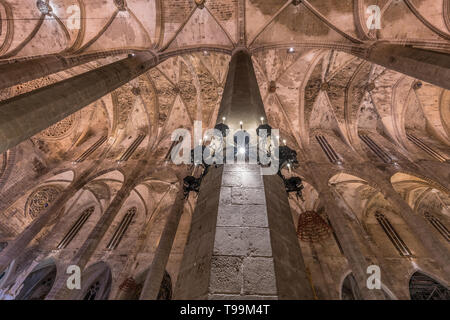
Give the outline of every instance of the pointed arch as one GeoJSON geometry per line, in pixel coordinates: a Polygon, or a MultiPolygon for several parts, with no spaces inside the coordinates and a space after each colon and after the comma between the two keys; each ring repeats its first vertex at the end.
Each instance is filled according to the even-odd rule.
{"type": "Polygon", "coordinates": [[[17,300],[44,300],[52,288],[56,278],[57,273],[57,269],[56,264],[54,259],[50,258],[50,259],[45,260],[38,264],[25,279],[22,284],[22,288],[18,294],[15,298],[17,300]]]}

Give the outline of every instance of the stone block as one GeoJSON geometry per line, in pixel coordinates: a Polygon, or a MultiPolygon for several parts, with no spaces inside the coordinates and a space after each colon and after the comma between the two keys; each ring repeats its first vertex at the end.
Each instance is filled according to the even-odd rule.
{"type": "Polygon", "coordinates": [[[210,285],[209,289],[210,293],[229,293],[240,294],[242,285],[242,258],[237,257],[225,256],[216,256],[212,258],[211,265],[210,285]]]}
{"type": "Polygon", "coordinates": [[[232,188],[231,194],[232,196],[232,204],[249,205],[253,205],[258,204],[262,205],[265,204],[265,196],[264,189],[260,188],[232,188]]]}
{"type": "Polygon", "coordinates": [[[236,205],[224,205],[219,207],[219,210],[217,222],[217,226],[223,226],[234,227],[234,226],[238,227],[243,225],[243,220],[242,207],[244,206],[236,205]]]}
{"type": "Polygon", "coordinates": [[[217,227],[216,232],[216,236],[214,246],[214,255],[245,256],[257,256],[270,257],[272,254],[272,250],[270,241],[269,230],[266,228],[249,228],[227,227],[217,227]]]}
{"type": "Polygon", "coordinates": [[[229,227],[217,227],[216,231],[216,235],[214,245],[214,255],[219,255],[242,256],[246,256],[248,251],[248,244],[244,235],[241,228],[229,227]]]}
{"type": "Polygon", "coordinates": [[[241,206],[240,213],[242,217],[243,226],[248,227],[268,227],[268,220],[267,215],[266,206],[262,205],[251,205],[249,206],[241,206]]]}
{"type": "Polygon", "coordinates": [[[244,291],[244,295],[277,295],[277,289],[276,284],[274,266],[272,258],[263,258],[259,257],[257,258],[245,258],[243,267],[244,291]]]}

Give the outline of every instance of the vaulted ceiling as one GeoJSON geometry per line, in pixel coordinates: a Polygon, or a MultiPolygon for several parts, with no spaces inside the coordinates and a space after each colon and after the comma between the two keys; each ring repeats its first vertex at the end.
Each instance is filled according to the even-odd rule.
{"type": "Polygon", "coordinates": [[[344,144],[357,151],[361,149],[358,131],[373,131],[406,149],[406,131],[416,131],[431,137],[435,146],[444,153],[448,151],[450,136],[450,95],[448,91],[426,83],[419,88],[415,79],[370,63],[350,54],[354,48],[363,48],[380,41],[408,44],[450,53],[450,0],[310,0],[306,1],[262,0],[56,0],[47,1],[24,0],[0,0],[0,59],[16,59],[49,54],[75,55],[93,52],[110,52],[120,49],[122,53],[0,91],[0,99],[5,99],[70,77],[122,58],[131,50],[150,50],[170,57],[155,68],[66,120],[32,139],[42,152],[52,154],[52,158],[59,158],[81,145],[107,132],[115,139],[107,157],[115,160],[139,133],[147,135],[135,157],[142,155],[148,150],[163,157],[170,147],[170,133],[178,127],[190,128],[195,120],[202,120],[206,128],[214,125],[225,82],[230,54],[235,47],[246,46],[252,54],[258,81],[270,124],[280,131],[294,148],[307,150],[315,132],[331,132],[344,144]],[[381,10],[381,30],[368,30],[366,24],[369,14],[365,8],[377,4],[381,10]],[[81,15],[80,29],[72,28],[78,7],[81,15]]]}

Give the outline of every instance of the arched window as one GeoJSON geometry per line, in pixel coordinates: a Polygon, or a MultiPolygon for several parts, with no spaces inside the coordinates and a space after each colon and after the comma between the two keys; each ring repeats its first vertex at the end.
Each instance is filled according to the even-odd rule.
{"type": "Polygon", "coordinates": [[[450,300],[450,290],[435,280],[420,272],[415,272],[410,280],[409,287],[411,298],[411,300],[450,300]]]}
{"type": "Polygon", "coordinates": [[[113,236],[107,246],[108,251],[109,250],[113,250],[117,248],[120,242],[127,230],[137,212],[137,208],[133,207],[128,210],[125,215],[121,222],[114,233],[113,236]]]}
{"type": "MultiPolygon", "coordinates": [[[[144,279],[141,280],[143,281],[138,283],[132,278],[128,278],[121,285],[120,289],[127,292],[127,298],[123,298],[126,300],[139,300],[141,295],[144,283],[144,279]]],[[[158,295],[157,300],[172,300],[173,291],[172,286],[172,282],[170,274],[166,271],[165,271],[158,295]]],[[[145,276],[149,270],[147,269],[144,274],[145,276]]]]}
{"type": "Polygon", "coordinates": [[[316,139],[331,163],[335,163],[340,164],[342,161],[341,157],[340,157],[329,143],[325,136],[321,135],[316,135],[316,139]]]}
{"type": "Polygon", "coordinates": [[[389,221],[382,213],[378,212],[376,212],[375,216],[378,222],[382,228],[401,256],[412,256],[411,252],[389,221]]]}
{"type": "Polygon", "coordinates": [[[429,212],[425,212],[425,216],[426,218],[429,222],[444,238],[447,242],[450,242],[450,233],[446,226],[436,217],[430,213],[429,212]]]}
{"type": "Polygon", "coordinates": [[[84,210],[84,211],[74,224],[69,231],[58,245],[57,249],[62,249],[66,248],[75,237],[92,214],[95,210],[94,206],[84,210]]]}
{"type": "Polygon", "coordinates": [[[439,153],[437,152],[428,145],[414,135],[407,133],[407,136],[408,140],[415,144],[418,147],[424,151],[430,156],[435,159],[441,162],[446,162],[447,159],[439,153]]]}
{"type": "Polygon", "coordinates": [[[109,296],[111,290],[112,280],[112,275],[110,267],[106,263],[102,262],[99,262],[89,267],[83,272],[82,279],[82,288],[76,292],[74,291],[74,299],[79,300],[107,300],[109,296]]]}
{"type": "Polygon", "coordinates": [[[357,284],[356,280],[351,272],[345,279],[342,286],[342,290],[341,294],[342,300],[361,300],[361,298],[357,284]]]}
{"type": "Polygon", "coordinates": [[[376,155],[385,163],[391,163],[392,161],[392,157],[377,144],[366,134],[358,133],[359,137],[368,147],[372,152],[376,155]]]}
{"type": "Polygon", "coordinates": [[[19,293],[16,297],[16,300],[44,300],[47,295],[50,291],[56,278],[57,271],[55,263],[51,261],[47,261],[40,264],[28,275],[23,283],[23,287],[19,293]]]}
{"type": "Polygon", "coordinates": [[[129,160],[130,158],[140,145],[142,143],[146,136],[145,134],[139,134],[138,136],[129,147],[121,157],[119,161],[120,162],[124,162],[129,160]]]}
{"type": "Polygon", "coordinates": [[[107,136],[103,136],[89,148],[76,160],[75,161],[76,163],[80,163],[84,161],[93,153],[102,145],[107,141],[107,136]]]}
{"type": "Polygon", "coordinates": [[[96,297],[100,289],[100,283],[101,282],[97,281],[95,283],[90,286],[83,300],[95,300],[96,297]]]}

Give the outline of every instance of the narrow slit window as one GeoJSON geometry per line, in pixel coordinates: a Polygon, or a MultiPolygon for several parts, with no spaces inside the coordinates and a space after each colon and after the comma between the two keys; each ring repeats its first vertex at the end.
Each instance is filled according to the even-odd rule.
{"type": "Polygon", "coordinates": [[[103,136],[96,142],[87,150],[77,159],[75,161],[76,163],[80,163],[84,161],[92,154],[102,145],[106,142],[107,138],[107,136],[103,136]]]}
{"type": "Polygon", "coordinates": [[[58,245],[57,248],[60,249],[65,249],[75,237],[79,232],[85,223],[89,218],[91,216],[95,209],[94,207],[90,207],[84,211],[74,224],[69,231],[58,245]]]}
{"type": "Polygon", "coordinates": [[[324,152],[331,163],[333,163],[340,164],[342,161],[341,157],[338,155],[329,143],[325,137],[326,136],[320,135],[315,135],[316,139],[324,152]]]}
{"type": "Polygon", "coordinates": [[[411,256],[412,254],[408,247],[406,245],[400,237],[396,230],[393,227],[387,218],[382,214],[378,212],[375,215],[378,222],[382,228],[401,256],[411,256]]]}
{"type": "Polygon", "coordinates": [[[425,215],[426,218],[429,222],[444,238],[447,242],[450,242],[450,233],[446,226],[437,218],[428,212],[426,212],[425,215]]]}
{"type": "Polygon", "coordinates": [[[135,206],[127,211],[124,217],[114,233],[113,236],[107,246],[108,251],[109,250],[114,250],[117,248],[131,223],[133,219],[136,214],[137,210],[135,206]]]}
{"type": "Polygon", "coordinates": [[[391,163],[392,161],[392,157],[374,142],[368,135],[364,134],[358,134],[360,138],[374,154],[378,156],[384,163],[391,163]]]}
{"type": "Polygon", "coordinates": [[[142,143],[146,136],[145,134],[140,134],[133,142],[125,152],[122,156],[119,161],[121,162],[128,161],[130,158],[140,145],[142,143]]]}
{"type": "Polygon", "coordinates": [[[441,162],[446,162],[447,159],[439,153],[434,150],[425,143],[415,136],[411,134],[407,133],[407,137],[411,142],[424,151],[433,158],[441,162]]]}

